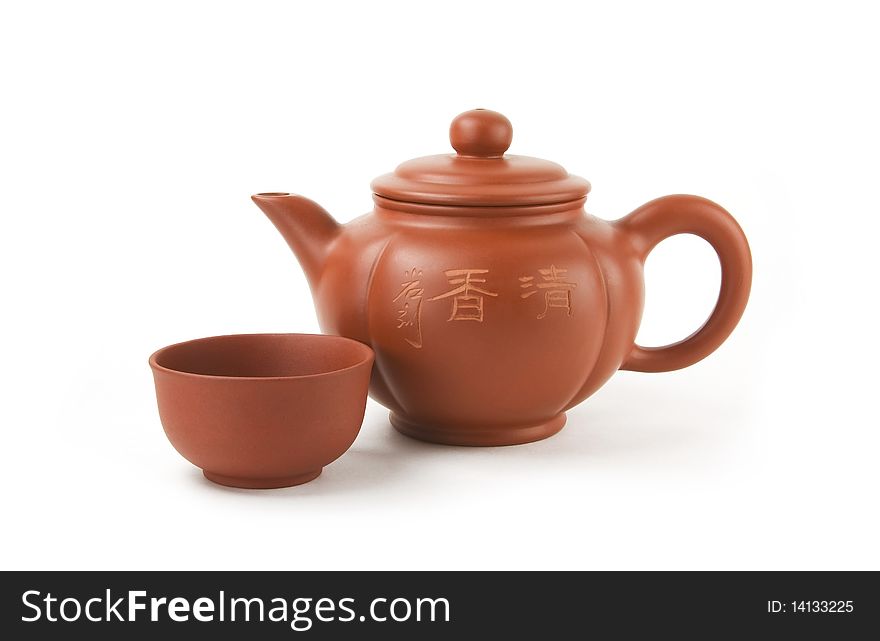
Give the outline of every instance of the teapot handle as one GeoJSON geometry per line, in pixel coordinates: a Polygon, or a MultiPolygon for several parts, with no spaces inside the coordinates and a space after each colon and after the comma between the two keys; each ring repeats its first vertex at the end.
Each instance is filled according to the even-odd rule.
{"type": "Polygon", "coordinates": [[[703,359],[717,349],[731,333],[741,318],[749,296],[752,273],[752,264],[749,244],[741,228],[726,210],[709,200],[692,195],[671,195],[648,202],[617,222],[615,226],[629,234],[642,265],[652,249],[661,241],[674,235],[690,233],[705,239],[716,250],[721,266],[721,283],[719,296],[713,311],[706,322],[693,334],[681,341],[663,347],[643,347],[635,344],[620,369],[647,372],[671,371],[689,366],[703,359]]]}

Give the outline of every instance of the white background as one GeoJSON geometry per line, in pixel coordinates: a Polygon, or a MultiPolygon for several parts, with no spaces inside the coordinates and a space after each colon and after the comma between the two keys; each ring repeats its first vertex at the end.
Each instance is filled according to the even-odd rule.
{"type": "MultiPolygon", "coordinates": [[[[878,181],[880,177],[877,21],[865,3],[781,3],[483,2],[5,3],[0,11],[0,265],[2,269],[1,568],[287,569],[376,568],[880,569],[878,508],[877,325],[878,181]],[[734,213],[750,239],[756,266],[752,299],[740,326],[718,352],[694,367],[670,374],[621,373],[569,415],[568,427],[548,441],[513,448],[472,449],[435,446],[406,439],[390,429],[385,410],[371,401],[359,439],[317,482],[286,490],[251,492],[213,486],[173,450],[160,428],[147,356],[162,345],[200,336],[257,331],[319,332],[303,274],[276,231],[248,198],[257,191],[286,190],[306,194],[346,222],[371,208],[369,181],[409,157],[448,151],[447,127],[455,114],[480,105],[506,113],[515,126],[512,152],[552,159],[594,183],[587,210],[613,220],[653,197],[682,191],[712,198],[734,213]]],[[[663,243],[649,259],[647,304],[640,342],[658,345],[686,336],[709,314],[720,281],[716,258],[704,242],[686,236],[663,243]]]]}

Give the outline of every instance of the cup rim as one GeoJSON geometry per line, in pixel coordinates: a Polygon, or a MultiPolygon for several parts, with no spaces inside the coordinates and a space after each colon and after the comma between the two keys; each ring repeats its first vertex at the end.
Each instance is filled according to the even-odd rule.
{"type": "Polygon", "coordinates": [[[229,381],[276,381],[306,379],[311,379],[342,374],[373,363],[374,353],[371,347],[357,340],[331,334],[268,332],[270,333],[226,334],[196,338],[168,345],[156,350],[149,358],[149,364],[155,373],[159,371],[174,375],[202,379],[209,379],[229,381]],[[362,357],[354,364],[346,367],[308,374],[287,375],[279,376],[248,376],[204,374],[170,368],[159,364],[158,359],[169,351],[182,346],[199,342],[231,338],[237,337],[298,337],[315,340],[315,342],[328,341],[343,342],[349,344],[361,353],[362,357]]]}

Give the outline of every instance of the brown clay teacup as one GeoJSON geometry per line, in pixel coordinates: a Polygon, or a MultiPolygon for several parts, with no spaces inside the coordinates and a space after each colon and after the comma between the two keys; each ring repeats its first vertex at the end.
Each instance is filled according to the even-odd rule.
{"type": "Polygon", "coordinates": [[[300,334],[253,334],[203,338],[166,347],[154,353],[149,360],[154,376],[160,416],[166,435],[179,453],[202,470],[207,479],[223,485],[244,488],[280,488],[308,482],[320,475],[322,468],[341,456],[355,440],[363,420],[374,352],[361,342],[337,336],[300,334]]]}

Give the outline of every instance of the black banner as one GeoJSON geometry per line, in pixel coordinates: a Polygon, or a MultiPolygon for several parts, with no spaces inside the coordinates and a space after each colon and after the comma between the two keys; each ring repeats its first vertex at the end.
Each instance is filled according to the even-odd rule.
{"type": "Polygon", "coordinates": [[[332,639],[361,637],[439,639],[470,633],[490,633],[493,638],[567,638],[602,632],[634,638],[649,629],[664,636],[706,638],[739,633],[794,634],[840,639],[878,630],[880,594],[876,573],[827,572],[317,572],[2,572],[1,630],[5,639],[63,638],[75,634],[91,639],[121,639],[130,632],[149,631],[168,639],[219,638],[332,639]]]}

